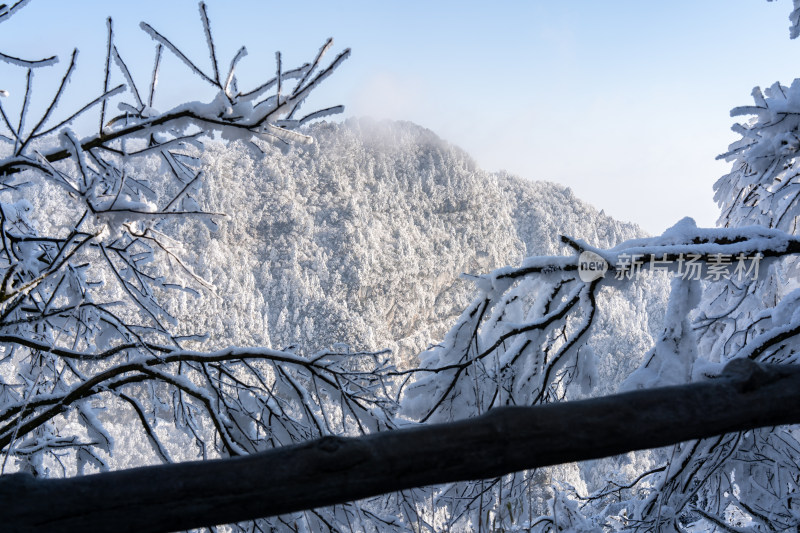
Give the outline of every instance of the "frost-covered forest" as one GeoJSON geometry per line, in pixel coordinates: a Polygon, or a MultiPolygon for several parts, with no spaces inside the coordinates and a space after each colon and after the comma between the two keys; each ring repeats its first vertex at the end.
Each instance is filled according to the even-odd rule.
{"type": "MultiPolygon", "coordinates": [[[[244,144],[209,147],[205,153],[204,207],[234,214],[213,229],[202,223],[192,223],[187,241],[200,275],[214,283],[218,295],[180,308],[193,310],[183,323],[188,330],[212,331],[214,348],[235,344],[284,346],[295,345],[311,352],[345,342],[355,349],[377,350],[390,347],[403,368],[415,364],[415,356],[441,338],[473,296],[473,283],[459,276],[463,273],[476,275],[532,255],[555,255],[565,246],[557,239],[562,232],[607,247],[643,235],[634,225],[614,221],[573,196],[569,190],[547,182],[532,182],[505,175],[494,175],[477,168],[468,155],[414,124],[351,119],[341,124],[318,123],[305,130],[316,142],[287,149],[262,144],[263,153],[244,144]]],[[[617,339],[642,349],[652,342],[651,333],[659,328],[665,292],[632,287],[609,308],[607,320],[618,321],[617,339]]],[[[602,353],[617,353],[619,346],[603,346],[602,353]]]]}
{"type": "MultiPolygon", "coordinates": [[[[733,167],[714,187],[721,210],[719,228],[700,228],[685,218],[656,238],[606,216],[559,185],[480,170],[467,154],[417,124],[360,119],[329,122],[341,107],[304,110],[304,101],[350,56],[347,49],[330,58],[330,39],[303,66],[285,66],[278,52],[261,85],[240,88],[236,73],[247,64],[244,47],[232,58],[217,58],[209,10],[201,2],[198,12],[210,62],[197,64],[169,39],[168,31],[142,23],[143,37],[153,48],[153,69],[147,79],[134,79],[114,41],[114,23],[109,19],[104,81],[83,108],[56,113],[77,67],[77,58],[0,56],[25,81],[16,100],[0,85],[0,462],[0,497],[13,503],[0,512],[17,529],[171,530],[231,523],[218,529],[241,531],[795,531],[800,523],[797,426],[769,424],[770,420],[798,421],[796,403],[774,400],[793,392],[800,317],[796,263],[799,192],[795,166],[800,144],[800,81],[753,91],[754,104],[732,111],[749,119],[733,129],[742,136],[723,156],[733,167]],[[594,405],[591,399],[639,398],[691,382],[731,386],[731,398],[765,393],[762,409],[786,413],[773,419],[761,413],[697,440],[661,438],[666,447],[631,446],[629,453],[603,458],[589,450],[581,461],[523,470],[512,468],[490,479],[451,476],[449,484],[364,493],[367,498],[309,509],[296,505],[284,513],[261,512],[251,493],[247,511],[213,513],[238,485],[223,474],[235,458],[269,456],[269,450],[319,450],[323,453],[428,426],[563,404],[594,405]],[[201,488],[203,510],[169,514],[184,481],[168,471],[131,468],[202,460],[222,469],[201,488]],[[81,506],[105,472],[128,472],[145,498],[81,506]],[[159,73],[164,64],[182,69],[206,89],[180,102],[159,102],[159,73]],[[63,78],[40,106],[35,74],[40,69],[61,69],[63,78]],[[87,484],[53,503],[45,496],[60,478],[87,484]],[[137,473],[162,472],[163,493],[135,482],[137,473]],[[98,118],[94,131],[75,130],[84,114],[98,118]]],[[[593,441],[576,426],[564,438],[564,448],[593,441]]],[[[0,6],[0,24],[12,24],[21,3],[0,6]]],[[[703,426],[703,404],[685,418],[685,426],[703,426]]],[[[622,426],[638,405],[625,405],[628,414],[599,413],[622,426]]],[[[348,471],[348,465],[322,464],[319,472],[348,471]]],[[[530,428],[496,428],[506,437],[530,428]]],[[[800,19],[800,7],[792,13],[793,37],[800,19]]]]}

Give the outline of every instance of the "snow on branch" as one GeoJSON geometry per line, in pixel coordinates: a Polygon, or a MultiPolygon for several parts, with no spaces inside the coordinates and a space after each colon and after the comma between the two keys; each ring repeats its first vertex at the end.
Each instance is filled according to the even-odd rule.
{"type": "Polygon", "coordinates": [[[596,296],[603,287],[614,287],[636,281],[647,271],[670,273],[679,279],[751,281],[763,277],[771,260],[800,253],[800,239],[780,231],[757,227],[722,229],[699,229],[687,218],[660,236],[624,242],[608,250],[594,248],[584,242],[564,237],[563,241],[582,253],[574,256],[537,257],[525,259],[519,267],[505,267],[475,279],[479,293],[444,340],[422,355],[419,368],[401,373],[417,375],[417,380],[406,389],[404,408],[406,415],[422,421],[446,421],[472,416],[503,405],[548,403],[562,399],[567,385],[591,367],[591,359],[577,354],[593,324],[596,308],[596,296]],[[590,272],[586,270],[586,253],[602,264],[604,269],[590,272]],[[483,385],[479,391],[466,376],[471,375],[483,385]]]}
{"type": "Polygon", "coordinates": [[[731,172],[715,182],[715,199],[722,209],[720,223],[727,225],[757,224],[793,232],[797,227],[795,214],[800,198],[800,191],[797,178],[796,159],[800,145],[800,80],[795,80],[789,87],[776,83],[764,91],[757,87],[752,91],[755,105],[737,108],[731,111],[732,116],[749,115],[753,117],[748,123],[736,124],[732,129],[741,135],[741,139],[731,144],[728,152],[717,157],[733,163],[731,172]]]}
{"type": "Polygon", "coordinates": [[[9,5],[4,3],[0,5],[0,23],[5,22],[29,2],[29,0],[19,0],[9,5]]]}
{"type": "MultiPolygon", "coordinates": [[[[0,106],[0,134],[14,150],[0,158],[0,189],[5,195],[0,210],[0,472],[27,471],[42,475],[66,476],[118,467],[127,460],[119,455],[118,420],[131,418],[130,433],[149,445],[139,452],[156,461],[241,455],[330,435],[357,435],[394,427],[397,407],[395,379],[387,353],[331,350],[310,354],[261,348],[231,348],[210,353],[191,349],[202,347],[203,332],[184,331],[177,319],[173,300],[178,293],[194,299],[215,289],[185,257],[184,241],[192,218],[211,226],[222,214],[200,207],[198,192],[202,184],[199,155],[205,141],[220,133],[223,138],[279,138],[284,142],[309,142],[308,136],[293,130],[307,121],[343,111],[341,106],[313,111],[300,120],[284,120],[347,56],[347,51],[323,67],[321,51],[312,62],[279,73],[277,81],[272,71],[250,92],[240,93],[235,75],[247,53],[243,46],[232,59],[226,78],[222,78],[206,6],[199,5],[213,72],[207,75],[165,36],[143,23],[144,30],[157,41],[153,69],[145,84],[135,78],[114,41],[113,23],[109,18],[102,91],[83,107],[56,119],[79,65],[76,50],[47,103],[35,107],[32,71],[56,64],[55,57],[33,62],[1,54],[0,59],[22,69],[28,86],[21,109],[10,109],[6,100],[0,106]],[[211,82],[218,92],[208,103],[187,95],[185,100],[162,113],[152,107],[159,97],[158,78],[164,52],[175,54],[201,82],[211,82]],[[100,130],[82,138],[68,128],[87,113],[98,113],[100,130]],[[28,117],[31,109],[45,109],[39,116],[28,117]],[[270,94],[280,82],[283,95],[270,94]]],[[[309,517],[321,523],[341,522],[370,511],[346,504],[309,517]]]]}
{"type": "Polygon", "coordinates": [[[504,407],[469,420],[383,432],[352,438],[331,437],[238,458],[150,467],[63,480],[37,480],[26,474],[0,478],[0,494],[8,506],[4,524],[23,532],[47,525],[63,531],[105,530],[112,515],[115,531],[172,531],[278,515],[433,484],[492,477],[525,469],[588,459],[760,427],[800,422],[800,371],[793,367],[769,367],[746,361],[732,362],[716,380],[539,407],[504,407]]]}

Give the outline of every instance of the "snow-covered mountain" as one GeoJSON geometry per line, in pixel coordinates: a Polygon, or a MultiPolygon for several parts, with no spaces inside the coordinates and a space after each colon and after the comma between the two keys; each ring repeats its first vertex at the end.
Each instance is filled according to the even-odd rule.
{"type": "MultiPolygon", "coordinates": [[[[567,253],[558,240],[562,233],[604,247],[644,234],[636,225],[616,221],[575,197],[570,189],[547,182],[531,182],[507,174],[482,171],[468,155],[422,127],[409,123],[351,119],[341,124],[317,123],[305,131],[316,141],[310,145],[282,146],[238,143],[209,147],[205,154],[204,208],[229,214],[214,232],[207,224],[185,222],[189,253],[200,274],[214,283],[217,294],[175,302],[177,314],[188,313],[186,330],[211,332],[210,347],[232,344],[283,347],[292,345],[309,352],[343,342],[357,349],[392,348],[403,365],[443,335],[472,297],[472,283],[459,278],[461,273],[479,273],[520,261],[524,256],[567,253]]],[[[622,357],[625,368],[650,345],[652,332],[659,327],[665,287],[659,281],[655,291],[633,284],[625,293],[606,293],[594,342],[602,373],[616,373],[622,357]]]]}

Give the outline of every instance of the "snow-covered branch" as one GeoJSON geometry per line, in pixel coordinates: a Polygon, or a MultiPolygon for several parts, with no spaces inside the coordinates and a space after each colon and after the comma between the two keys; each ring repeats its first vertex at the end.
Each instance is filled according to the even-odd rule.
{"type": "Polygon", "coordinates": [[[539,407],[509,407],[495,409],[480,417],[464,421],[383,432],[353,438],[331,437],[238,458],[142,468],[63,480],[37,480],[25,474],[0,478],[0,495],[9,507],[3,523],[19,532],[48,526],[63,531],[142,531],[171,531],[264,517],[330,505],[424,485],[492,477],[511,472],[565,462],[578,461],[753,428],[800,422],[800,371],[793,367],[769,367],[746,361],[736,361],[717,380],[539,407]]]}

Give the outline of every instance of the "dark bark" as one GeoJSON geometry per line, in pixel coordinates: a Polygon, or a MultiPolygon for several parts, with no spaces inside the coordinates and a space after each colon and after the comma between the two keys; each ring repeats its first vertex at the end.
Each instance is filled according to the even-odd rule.
{"type": "Polygon", "coordinates": [[[276,449],[246,457],[148,467],[65,479],[35,479],[27,474],[0,477],[0,531],[169,531],[246,520],[328,505],[418,486],[491,477],[519,470],[607,456],[731,432],[790,423],[800,423],[800,368],[758,365],[746,360],[728,366],[720,378],[702,383],[656,389],[538,407],[497,408],[480,417],[454,423],[422,426],[355,438],[328,437],[301,445],[276,449]]]}

